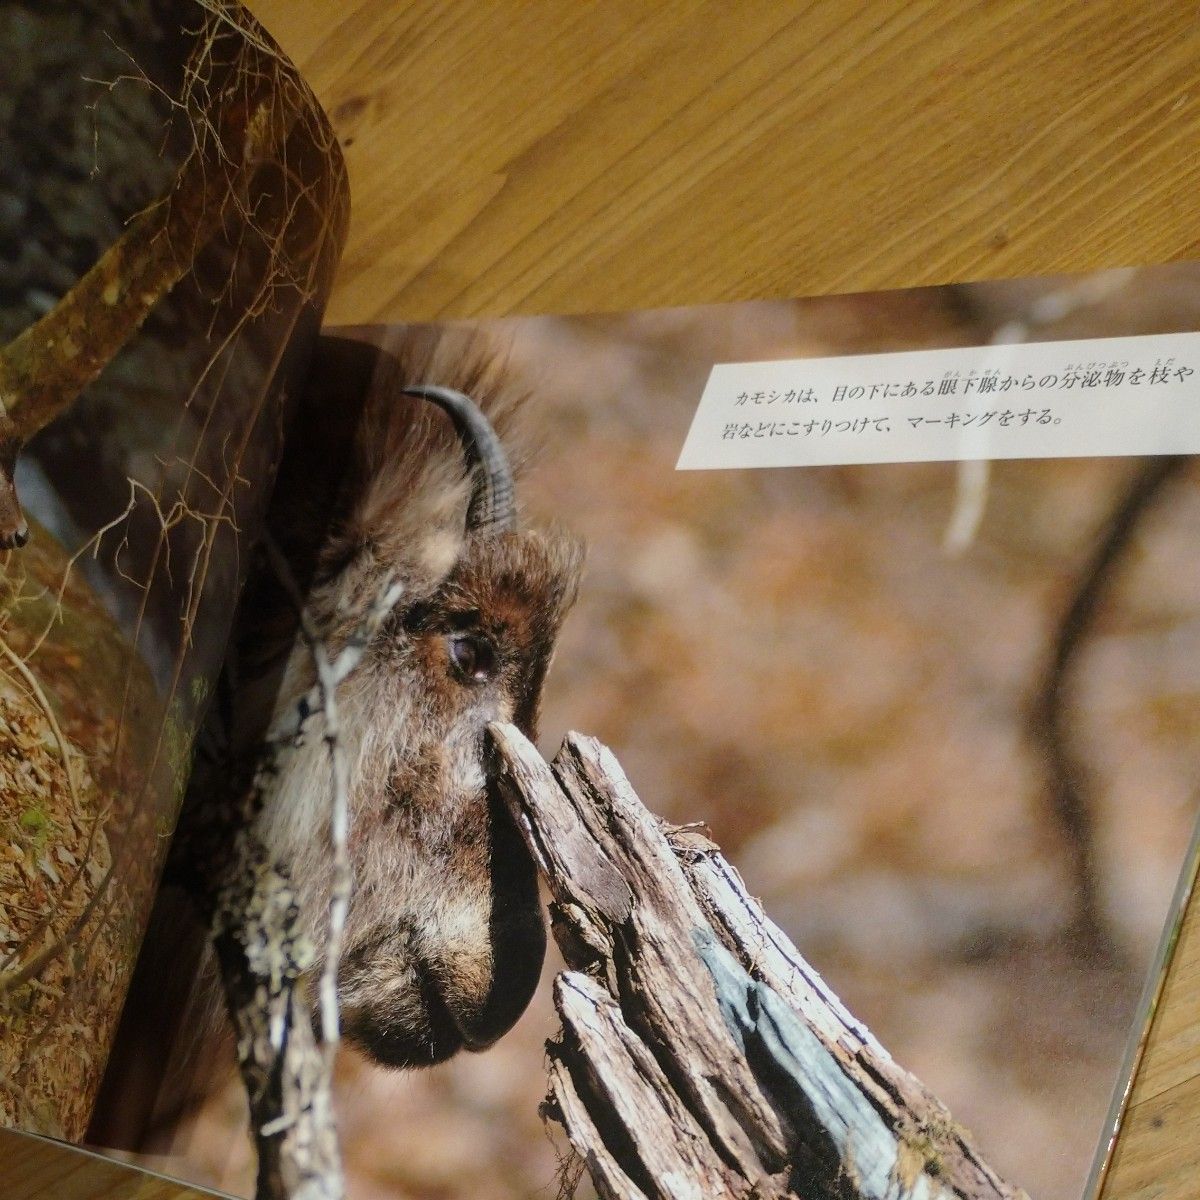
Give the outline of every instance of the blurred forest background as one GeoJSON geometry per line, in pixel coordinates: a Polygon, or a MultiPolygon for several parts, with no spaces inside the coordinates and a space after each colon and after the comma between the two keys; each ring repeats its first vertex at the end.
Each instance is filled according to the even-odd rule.
{"type": "MultiPolygon", "coordinates": [[[[535,398],[541,451],[520,492],[528,514],[574,527],[590,544],[586,579],[551,672],[541,737],[548,755],[570,727],[610,743],[646,804],[674,822],[703,821],[796,945],[899,1060],[944,1099],[996,1168],[1042,1200],[1079,1197],[1196,814],[1200,759],[1200,487],[1190,463],[1166,482],[1121,555],[1069,678],[1066,723],[1071,752],[1087,764],[1080,791],[1092,816],[1096,928],[1080,934],[1078,856],[1053,806],[1048,764],[1031,722],[1063,614],[1120,497],[1143,463],[1128,459],[995,462],[977,531],[957,552],[944,545],[962,495],[956,464],[675,473],[674,463],[712,363],[984,343],[997,335],[1041,340],[1200,329],[1200,269],[1180,266],[1111,274],[1099,281],[1052,280],[602,317],[510,320],[486,327],[535,398]],[[1054,294],[1064,315],[1037,322],[1038,299],[1054,294]]],[[[492,1050],[421,1074],[388,1074],[343,1054],[339,1101],[353,1198],[554,1197],[561,1152],[536,1115],[544,1087],[542,1044],[557,1028],[548,996],[553,957],[534,1003],[515,1031],[492,1050]]],[[[232,1080],[177,1135],[163,1166],[246,1195],[253,1180],[240,1085],[232,1080]]]]}

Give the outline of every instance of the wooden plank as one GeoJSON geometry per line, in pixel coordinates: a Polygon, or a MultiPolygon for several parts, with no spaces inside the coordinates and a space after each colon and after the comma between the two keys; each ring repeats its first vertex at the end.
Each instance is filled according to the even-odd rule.
{"type": "Polygon", "coordinates": [[[1149,1101],[1200,1075],[1200,1024],[1197,1020],[1197,1006],[1200,995],[1200,919],[1200,910],[1194,908],[1184,923],[1175,956],[1165,984],[1153,1030],[1152,1045],[1154,1053],[1147,1055],[1139,1075],[1136,1099],[1138,1103],[1149,1101]]]}
{"type": "Polygon", "coordinates": [[[866,289],[1169,260],[1195,255],[1200,201],[1200,95],[1194,87],[1200,32],[1193,6],[1166,0],[956,2],[736,4],[715,0],[616,0],[402,3],[379,0],[251,0],[250,5],[298,62],[334,118],[346,149],[354,198],[351,238],[329,319],[342,322],[522,311],[586,311],[866,289]]]}
{"type": "Polygon", "coordinates": [[[0,1160],[3,1164],[3,1194],[7,1200],[207,1200],[217,1193],[196,1190],[61,1144],[0,1129],[0,1160]]]}
{"type": "Polygon", "coordinates": [[[1195,1134],[1197,1116],[1200,1112],[1200,1076],[1194,1073],[1166,1091],[1140,1100],[1131,1108],[1123,1135],[1117,1146],[1112,1167],[1103,1197],[1107,1200],[1182,1200],[1196,1195],[1198,1165],[1200,1161],[1195,1134]]]}
{"type": "Polygon", "coordinates": [[[1193,1132],[1200,1113],[1200,907],[1193,896],[1185,917],[1129,1103],[1102,1193],[1101,1200],[1184,1200],[1195,1195],[1197,1174],[1200,1170],[1200,1150],[1193,1132]]]}

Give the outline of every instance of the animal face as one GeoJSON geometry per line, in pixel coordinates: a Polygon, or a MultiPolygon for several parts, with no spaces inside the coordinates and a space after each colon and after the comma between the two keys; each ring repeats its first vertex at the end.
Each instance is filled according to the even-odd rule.
{"type": "Polygon", "coordinates": [[[471,539],[451,574],[430,600],[408,607],[382,636],[348,703],[358,714],[383,701],[394,715],[385,725],[375,721],[359,751],[359,800],[352,853],[361,892],[351,911],[340,981],[346,1031],[383,1061],[406,1064],[438,1060],[461,1047],[484,1047],[509,1028],[523,1010],[536,984],[546,946],[534,868],[489,781],[484,732],[489,721],[513,721],[534,735],[540,694],[564,606],[573,592],[578,563],[571,543],[526,532],[471,539]],[[398,717],[410,697],[408,721],[398,717]]]}
{"type": "MultiPolygon", "coordinates": [[[[560,624],[575,595],[582,557],[577,541],[563,534],[517,528],[511,512],[497,513],[474,463],[444,417],[391,391],[380,412],[369,411],[360,423],[364,435],[332,535],[322,546],[309,608],[333,649],[348,636],[389,573],[397,573],[405,594],[338,695],[350,776],[352,896],[338,981],[345,1034],[383,1064],[423,1065],[490,1044],[515,1022],[535,988],[546,946],[534,866],[491,783],[485,740],[488,722],[510,721],[535,737],[539,702],[560,624]]],[[[332,881],[325,837],[330,771],[324,745],[316,735],[291,758],[258,824],[258,834],[276,857],[288,864],[319,945],[332,881]]],[[[294,702],[313,679],[309,652],[297,644],[290,653],[274,710],[294,702]]]]}

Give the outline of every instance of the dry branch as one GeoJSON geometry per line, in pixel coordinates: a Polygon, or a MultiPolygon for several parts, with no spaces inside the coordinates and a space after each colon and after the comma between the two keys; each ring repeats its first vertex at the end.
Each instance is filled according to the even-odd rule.
{"type": "MultiPolygon", "coordinates": [[[[249,1098],[251,1126],[258,1154],[257,1200],[342,1200],[343,1182],[331,1096],[332,1064],[338,1033],[333,981],[336,977],[338,924],[348,895],[335,887],[330,922],[333,936],[319,954],[305,933],[308,923],[285,865],[273,861],[252,827],[277,782],[286,757],[312,736],[321,736],[329,750],[332,774],[330,836],[333,853],[344,861],[348,816],[346,772],[337,741],[335,690],[354,670],[375,633],[399,599],[401,587],[388,577],[359,626],[334,657],[301,610],[303,633],[317,664],[317,683],[273,725],[258,753],[251,781],[245,791],[230,790],[229,803],[208,808],[193,850],[197,874],[191,883],[206,910],[236,1039],[238,1061],[249,1098]],[[321,1037],[317,1037],[305,984],[319,956],[325,959],[321,982],[321,1037]]],[[[300,598],[289,572],[282,577],[296,600],[300,598]]],[[[286,564],[275,554],[276,569],[286,573],[286,564]]]]}
{"type": "Polygon", "coordinates": [[[801,1196],[808,1200],[1017,1200],[1025,1194],[996,1176],[943,1105],[890,1057],[869,1031],[847,1011],[745,889],[739,876],[705,836],[661,823],[639,801],[610,751],[594,740],[570,734],[551,769],[515,727],[495,725],[490,729],[506,801],[551,887],[553,930],[570,968],[555,981],[555,1001],[564,1029],[552,1045],[547,1114],[562,1123],[602,1196],[634,1200],[801,1196]]]}
{"type": "Polygon", "coordinates": [[[1091,554],[1073,584],[1073,591],[1055,630],[1050,652],[1030,713],[1029,735],[1040,750],[1045,765],[1050,813],[1064,836],[1076,892],[1070,942],[1081,954],[1110,960],[1118,953],[1104,911],[1097,868],[1094,783],[1084,756],[1077,751],[1071,725],[1075,714],[1074,689],[1077,664],[1105,602],[1147,515],[1154,509],[1163,491],[1192,460],[1186,456],[1158,456],[1141,461],[1104,521],[1091,554]]]}

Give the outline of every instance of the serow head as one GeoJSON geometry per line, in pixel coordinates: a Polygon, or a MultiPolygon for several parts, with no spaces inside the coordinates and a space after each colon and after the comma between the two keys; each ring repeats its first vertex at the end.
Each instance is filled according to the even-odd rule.
{"type": "MultiPolygon", "coordinates": [[[[447,420],[423,403],[414,407],[427,426],[423,447],[396,478],[366,484],[314,590],[316,608],[325,607],[334,650],[389,572],[397,572],[405,593],[338,697],[351,776],[351,863],[355,878],[338,980],[345,1036],[383,1064],[428,1066],[464,1049],[481,1050],[507,1031],[523,1012],[538,982],[546,941],[535,867],[494,786],[484,730],[493,721],[510,721],[534,738],[541,694],[561,622],[575,595],[582,557],[578,542],[565,534],[518,528],[509,463],[492,426],[470,399],[450,389],[423,386],[403,389],[441,407],[454,423],[455,485],[447,488],[437,458],[447,420]],[[414,510],[428,526],[418,533],[410,524],[414,510]]],[[[295,764],[303,773],[288,804],[266,815],[269,838],[292,848],[293,873],[306,903],[319,913],[328,895],[329,867],[310,848],[320,843],[303,811],[320,812],[319,790],[330,777],[317,754],[295,764]]],[[[377,450],[386,460],[388,435],[377,429],[377,450]]]]}

